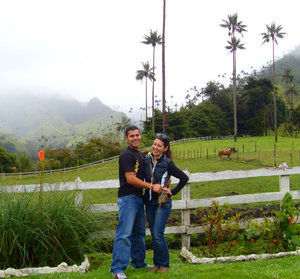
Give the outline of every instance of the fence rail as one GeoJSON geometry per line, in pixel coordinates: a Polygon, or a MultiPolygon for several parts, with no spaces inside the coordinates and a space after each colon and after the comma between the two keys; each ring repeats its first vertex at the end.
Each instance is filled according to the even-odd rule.
{"type": "MultiPolygon", "coordinates": [[[[165,234],[181,234],[182,238],[182,247],[190,248],[190,235],[196,233],[204,232],[202,226],[191,226],[190,221],[190,210],[200,207],[210,207],[212,199],[218,201],[221,205],[225,203],[234,204],[264,202],[278,201],[282,200],[286,192],[290,192],[294,199],[300,199],[300,190],[296,191],[290,191],[290,175],[300,175],[300,167],[283,169],[275,168],[268,168],[252,170],[230,171],[213,172],[193,173],[189,174],[189,183],[182,190],[182,195],[181,200],[173,200],[173,209],[181,210],[182,225],[178,226],[166,227],[165,234]],[[252,194],[195,199],[190,199],[190,183],[197,182],[217,181],[231,179],[239,179],[257,177],[266,177],[269,176],[279,176],[279,191],[275,192],[252,194]]],[[[119,188],[119,182],[117,179],[111,180],[87,182],[82,182],[77,178],[75,182],[71,182],[51,184],[43,184],[43,191],[59,191],[76,190],[75,203],[83,201],[83,190],[89,190],[115,188],[119,188]]],[[[41,185],[25,185],[7,186],[1,188],[2,193],[19,193],[39,191],[41,185]]],[[[117,203],[111,204],[96,204],[92,205],[92,213],[98,213],[118,212],[118,208],[117,203]]],[[[110,231],[101,234],[101,237],[114,237],[114,232],[110,231]]],[[[172,178],[172,183],[177,183],[178,179],[172,178]]],[[[150,234],[149,230],[146,231],[147,235],[150,234]]]]}

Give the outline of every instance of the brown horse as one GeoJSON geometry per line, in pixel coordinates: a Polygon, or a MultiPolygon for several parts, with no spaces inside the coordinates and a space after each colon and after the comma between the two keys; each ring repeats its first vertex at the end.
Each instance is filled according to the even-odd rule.
{"type": "Polygon", "coordinates": [[[221,150],[218,152],[219,160],[221,160],[222,155],[226,155],[228,156],[228,160],[230,160],[230,156],[232,152],[237,152],[235,148],[236,147],[231,147],[233,148],[229,148],[228,150],[221,150]]]}

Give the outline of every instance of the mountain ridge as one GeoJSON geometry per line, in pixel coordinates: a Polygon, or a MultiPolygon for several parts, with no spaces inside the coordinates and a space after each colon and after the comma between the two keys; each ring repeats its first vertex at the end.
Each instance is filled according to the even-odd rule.
{"type": "Polygon", "coordinates": [[[0,97],[0,130],[2,138],[14,136],[19,138],[28,142],[41,143],[40,138],[47,139],[49,147],[58,148],[72,145],[79,141],[85,141],[90,137],[101,137],[108,133],[115,133],[114,124],[121,121],[121,117],[126,115],[122,112],[115,111],[101,102],[99,98],[95,97],[91,99],[86,104],[73,99],[62,99],[55,97],[48,97],[28,95],[18,95],[2,94],[0,97]]]}

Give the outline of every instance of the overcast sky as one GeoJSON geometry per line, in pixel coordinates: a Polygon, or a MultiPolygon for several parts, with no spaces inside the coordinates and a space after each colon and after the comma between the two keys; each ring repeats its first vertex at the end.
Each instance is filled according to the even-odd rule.
{"type": "MultiPolygon", "coordinates": [[[[163,0],[4,0],[0,0],[0,94],[14,93],[47,95],[51,94],[86,101],[96,96],[106,105],[127,113],[131,106],[136,112],[145,105],[145,84],[135,79],[136,71],[143,68],[141,62],[152,61],[152,47],[141,43],[144,35],[148,35],[151,29],[162,33],[162,14],[163,0]]],[[[194,86],[201,88],[210,80],[225,82],[217,76],[227,73],[228,79],[232,72],[232,56],[225,48],[228,37],[227,30],[219,26],[228,15],[237,12],[240,20],[247,25],[248,30],[242,39],[246,49],[237,53],[237,71],[250,71],[252,66],[258,70],[273,58],[271,44],[261,45],[262,40],[259,34],[266,31],[265,25],[274,22],[283,26],[283,31],[288,33],[279,43],[275,50],[276,57],[280,57],[300,44],[299,29],[299,0],[280,1],[276,0],[254,0],[250,1],[232,0],[211,0],[207,1],[193,0],[167,0],[166,31],[166,98],[171,106],[184,104],[187,90],[194,86]]],[[[161,46],[156,47],[156,77],[155,94],[161,97],[161,46]]],[[[149,105],[151,100],[151,87],[149,83],[149,105]]]]}

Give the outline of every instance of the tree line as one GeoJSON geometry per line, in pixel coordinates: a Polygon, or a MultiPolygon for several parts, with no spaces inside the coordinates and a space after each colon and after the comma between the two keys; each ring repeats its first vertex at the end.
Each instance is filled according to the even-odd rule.
{"type": "MultiPolygon", "coordinates": [[[[66,168],[91,163],[100,160],[118,155],[121,153],[121,146],[119,142],[113,142],[98,138],[92,138],[86,143],[78,142],[75,147],[71,149],[66,147],[57,149],[43,148],[45,157],[44,164],[44,168],[48,170],[66,168]]],[[[36,161],[30,162],[26,154],[25,153],[19,154],[8,153],[5,148],[0,146],[0,168],[1,173],[24,172],[24,171],[41,170],[41,165],[38,159],[38,149],[36,155],[36,161]]]]}
{"type": "MultiPolygon", "coordinates": [[[[188,137],[215,136],[234,134],[233,97],[232,85],[227,88],[218,82],[209,81],[204,88],[199,89],[195,86],[191,88],[186,96],[186,103],[178,110],[174,110],[167,106],[166,120],[167,124],[166,129],[169,136],[175,140],[188,137]]],[[[238,76],[237,81],[236,107],[237,109],[237,125],[238,135],[248,135],[257,136],[270,135],[274,130],[274,104],[273,93],[274,87],[271,80],[255,72],[251,74],[246,74],[242,77],[238,76]]],[[[300,104],[295,109],[292,103],[288,103],[286,99],[291,100],[291,89],[288,84],[284,96],[278,95],[276,99],[277,116],[277,127],[283,125],[285,134],[292,136],[299,130],[300,118],[300,104]]],[[[156,108],[155,117],[155,133],[162,132],[162,112],[156,108]]],[[[149,117],[144,123],[144,133],[149,134],[152,128],[150,124],[151,120],[149,117]]]]}

